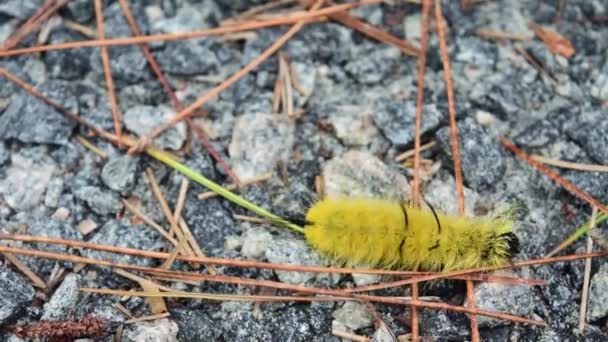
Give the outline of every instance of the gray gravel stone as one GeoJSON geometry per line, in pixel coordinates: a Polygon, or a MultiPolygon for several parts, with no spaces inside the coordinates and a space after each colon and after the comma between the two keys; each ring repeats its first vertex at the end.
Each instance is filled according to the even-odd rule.
{"type": "MultiPolygon", "coordinates": [[[[91,70],[90,59],[91,52],[90,49],[78,48],[80,49],[66,49],[46,52],[44,55],[44,61],[48,69],[49,77],[69,80],[75,80],[80,78],[91,70]]],[[[56,44],[76,41],[85,39],[80,35],[66,29],[62,29],[53,31],[49,38],[48,44],[56,44]]],[[[67,5],[74,3],[71,0],[67,5]]]]}
{"type": "Polygon", "coordinates": [[[71,314],[73,314],[82,299],[82,293],[80,289],[83,285],[80,275],[73,273],[69,273],[64,279],[59,287],[55,291],[47,303],[44,304],[43,314],[41,319],[46,320],[68,320],[71,314]]]}
{"type": "MultiPolygon", "coordinates": [[[[475,287],[475,295],[477,307],[484,310],[506,312],[520,316],[529,316],[534,308],[534,293],[532,287],[525,285],[508,285],[496,283],[481,283],[475,287]]],[[[479,315],[478,320],[480,327],[494,327],[505,324],[507,322],[480,316],[479,315]]]]}
{"type": "Polygon", "coordinates": [[[213,43],[209,40],[205,40],[203,44],[195,41],[175,42],[167,42],[166,47],[155,55],[163,71],[173,74],[182,76],[203,75],[207,74],[218,75],[220,68],[220,63],[214,52],[222,46],[218,43],[213,43]]]}
{"type": "Polygon", "coordinates": [[[202,309],[179,308],[171,311],[171,318],[178,324],[179,329],[177,338],[181,341],[215,341],[219,339],[221,335],[221,329],[218,329],[216,321],[212,318],[202,309]]]}
{"type": "Polygon", "coordinates": [[[4,14],[21,19],[25,19],[29,17],[34,14],[37,9],[43,4],[43,0],[9,0],[3,1],[0,5],[0,13],[4,14]]]}
{"type": "Polygon", "coordinates": [[[10,159],[11,155],[9,150],[4,142],[0,142],[0,165],[2,165],[5,163],[10,159]]]}
{"type": "MultiPolygon", "coordinates": [[[[473,119],[467,118],[463,122],[459,122],[458,126],[462,168],[464,180],[473,190],[480,190],[491,188],[495,183],[501,179],[505,171],[506,167],[504,160],[499,149],[500,146],[496,138],[487,133],[486,129],[478,125],[473,119]]],[[[449,156],[448,165],[452,166],[451,155],[452,157],[449,127],[445,127],[436,132],[436,137],[445,155],[449,156]]]]}
{"type": "Polygon", "coordinates": [[[89,0],[70,0],[66,5],[67,12],[70,14],[73,19],[81,23],[85,23],[94,17],[94,13],[91,9],[91,5],[89,0]]]}
{"type": "Polygon", "coordinates": [[[101,173],[101,178],[105,185],[111,189],[119,192],[122,194],[128,194],[133,188],[136,181],[136,175],[138,167],[139,158],[128,155],[124,155],[116,158],[110,159],[104,166],[101,173]]]}
{"type": "Polygon", "coordinates": [[[466,321],[462,315],[447,311],[437,311],[421,310],[419,313],[420,331],[421,335],[434,336],[441,340],[455,340],[460,341],[465,340],[468,336],[468,329],[466,321]]]}
{"type": "MultiPolygon", "coordinates": [[[[141,137],[145,135],[157,127],[163,124],[172,117],[175,111],[165,106],[154,107],[150,106],[137,106],[131,108],[124,113],[123,120],[127,129],[135,133],[141,137]]],[[[186,128],[184,123],[180,122],[169,129],[155,139],[155,145],[161,148],[176,150],[180,149],[184,143],[186,138],[186,128]]]]}
{"type": "Polygon", "coordinates": [[[367,307],[362,303],[350,301],[347,301],[338,309],[333,312],[332,316],[341,323],[350,329],[357,330],[362,328],[371,327],[373,324],[373,317],[371,313],[367,307]]]}
{"type": "Polygon", "coordinates": [[[364,84],[375,84],[380,82],[381,80],[389,78],[391,73],[394,73],[397,66],[401,59],[402,54],[397,48],[387,45],[379,46],[375,44],[365,44],[364,48],[357,52],[355,56],[345,65],[344,69],[357,81],[364,84]]]}
{"type": "Polygon", "coordinates": [[[224,340],[229,341],[241,341],[245,342],[268,341],[273,341],[273,336],[268,327],[264,325],[257,319],[252,316],[251,313],[239,313],[233,315],[227,319],[223,319],[219,322],[222,326],[224,340]]]}
{"type": "Polygon", "coordinates": [[[170,11],[167,10],[167,5],[163,5],[167,16],[156,20],[150,20],[152,28],[155,31],[166,33],[189,32],[197,30],[209,29],[218,19],[222,17],[222,12],[214,0],[204,0],[196,4],[182,3],[176,10],[170,11]],[[168,12],[177,12],[175,13],[167,13],[168,12]]]}
{"type": "MultiPolygon", "coordinates": [[[[94,236],[89,242],[116,246],[134,248],[151,251],[160,250],[164,245],[159,234],[147,226],[131,226],[115,220],[110,220],[102,227],[96,231],[94,236]]],[[[90,250],[86,250],[83,254],[88,257],[112,260],[116,262],[135,264],[143,266],[153,266],[154,261],[127,255],[120,255],[90,250]]]]}
{"type": "MultiPolygon", "coordinates": [[[[301,265],[317,266],[321,264],[321,259],[319,255],[308,246],[304,240],[300,239],[275,239],[273,243],[269,245],[264,254],[269,261],[275,263],[301,265]]],[[[318,276],[312,273],[298,272],[275,271],[280,281],[296,285],[303,285],[313,281],[318,276]]],[[[319,274],[321,277],[326,275],[319,274]]]]}
{"type": "MultiPolygon", "coordinates": [[[[11,98],[11,102],[9,106],[0,117],[0,139],[14,138],[22,142],[30,143],[67,144],[76,123],[67,118],[52,107],[31,95],[26,95],[22,92],[15,92],[11,98]]],[[[71,84],[63,81],[51,80],[41,85],[39,90],[44,94],[72,112],[78,113],[78,103],[71,84]]]]}
{"type": "Polygon", "coordinates": [[[24,311],[34,298],[35,291],[29,282],[16,273],[9,269],[4,265],[0,265],[0,326],[11,321],[24,311]]]}
{"type": "Polygon", "coordinates": [[[286,162],[290,155],[294,139],[294,125],[283,116],[274,116],[270,114],[247,114],[239,117],[236,122],[233,131],[232,139],[229,148],[229,154],[232,161],[231,165],[239,179],[249,179],[262,174],[272,171],[279,160],[286,162]]]}
{"type": "Polygon", "coordinates": [[[54,161],[46,155],[46,150],[42,146],[29,149],[25,149],[18,154],[13,154],[11,160],[11,164],[6,170],[6,178],[0,181],[0,193],[4,195],[4,199],[10,207],[16,210],[26,210],[31,209],[39,204],[42,200],[46,189],[56,168],[54,161]]]}
{"type": "Polygon", "coordinates": [[[605,147],[608,146],[608,120],[608,109],[599,109],[597,110],[585,110],[578,115],[571,115],[565,126],[566,132],[570,138],[583,147],[587,154],[597,162],[603,164],[608,164],[608,149],[605,147]]]}
{"type": "Polygon", "coordinates": [[[258,227],[252,227],[246,230],[244,235],[242,244],[241,253],[244,257],[252,259],[257,259],[264,255],[265,252],[269,246],[272,242],[273,238],[271,234],[266,230],[262,228],[258,227]]]}
{"type": "Polygon", "coordinates": [[[588,308],[587,317],[588,320],[593,322],[603,318],[608,315],[608,306],[605,304],[608,303],[608,263],[603,263],[597,273],[592,278],[590,283],[588,308]]]}
{"type": "Polygon", "coordinates": [[[64,179],[60,177],[56,177],[51,179],[47,187],[47,188],[44,200],[44,205],[51,208],[55,208],[59,205],[60,195],[61,197],[64,187],[64,179]]]}
{"type": "Polygon", "coordinates": [[[361,106],[343,105],[338,107],[329,114],[329,119],[336,133],[336,135],[345,145],[356,146],[367,146],[378,133],[378,129],[374,126],[371,115],[368,108],[361,106]]]}
{"type": "Polygon", "coordinates": [[[411,190],[407,179],[402,175],[389,168],[381,161],[369,153],[356,151],[350,151],[340,157],[333,159],[326,164],[323,169],[323,178],[325,195],[328,197],[339,197],[343,196],[352,197],[364,197],[386,199],[396,201],[406,201],[410,199],[411,195],[411,190]]]}
{"type": "Polygon", "coordinates": [[[74,195],[80,200],[86,203],[91,210],[101,215],[106,215],[115,213],[121,208],[121,203],[118,195],[111,191],[105,190],[99,187],[93,186],[84,186],[74,191],[74,195]]]}
{"type": "Polygon", "coordinates": [[[123,341],[128,342],[137,342],[141,341],[154,342],[172,342],[177,340],[178,330],[178,325],[173,320],[165,319],[148,322],[139,322],[129,326],[125,330],[123,334],[123,341]]]}
{"type": "Polygon", "coordinates": [[[606,186],[608,183],[608,174],[604,172],[591,172],[569,171],[564,174],[564,177],[578,187],[603,203],[608,202],[608,187],[606,186]]]}
{"type": "MultiPolygon", "coordinates": [[[[374,122],[392,144],[399,148],[413,144],[415,136],[415,115],[416,105],[414,101],[385,100],[378,101],[378,109],[373,113],[374,122]]],[[[421,131],[422,136],[437,129],[441,121],[442,115],[434,104],[426,104],[423,108],[421,131]]]]}

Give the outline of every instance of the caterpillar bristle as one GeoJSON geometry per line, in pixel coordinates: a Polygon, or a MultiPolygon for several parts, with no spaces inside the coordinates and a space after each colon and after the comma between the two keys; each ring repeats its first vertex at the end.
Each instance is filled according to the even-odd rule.
{"type": "Polygon", "coordinates": [[[513,223],[509,215],[490,217],[475,217],[471,218],[446,215],[437,212],[431,207],[431,211],[408,207],[403,204],[376,199],[347,198],[343,199],[326,199],[315,204],[308,212],[305,221],[305,234],[308,241],[316,250],[338,261],[353,265],[365,265],[376,267],[438,271],[502,265],[510,261],[513,256],[519,252],[519,242],[517,237],[512,231],[513,223]]]}

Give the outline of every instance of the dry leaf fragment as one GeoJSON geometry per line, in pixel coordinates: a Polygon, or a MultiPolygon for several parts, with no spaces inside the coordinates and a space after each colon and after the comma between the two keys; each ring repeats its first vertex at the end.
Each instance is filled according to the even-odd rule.
{"type": "Polygon", "coordinates": [[[567,58],[571,58],[575,54],[575,50],[570,40],[558,33],[547,28],[541,26],[534,23],[530,23],[530,28],[534,30],[535,34],[544,42],[553,53],[558,54],[567,58]]]}

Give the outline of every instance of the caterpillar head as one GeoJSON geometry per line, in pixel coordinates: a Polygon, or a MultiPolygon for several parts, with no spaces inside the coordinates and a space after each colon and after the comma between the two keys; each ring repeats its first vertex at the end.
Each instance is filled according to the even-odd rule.
{"type": "Polygon", "coordinates": [[[510,262],[513,257],[519,253],[519,238],[512,232],[507,232],[493,237],[491,243],[488,244],[486,249],[481,254],[481,259],[483,264],[490,265],[500,265],[506,262],[510,262]]]}

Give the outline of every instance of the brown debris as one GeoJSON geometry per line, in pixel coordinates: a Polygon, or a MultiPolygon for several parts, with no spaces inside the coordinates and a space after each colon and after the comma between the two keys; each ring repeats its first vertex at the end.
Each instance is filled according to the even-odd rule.
{"type": "Polygon", "coordinates": [[[42,321],[27,325],[17,326],[11,329],[12,333],[21,338],[46,338],[50,341],[72,341],[79,338],[96,338],[106,336],[107,321],[92,315],[87,315],[77,321],[73,320],[61,321],[42,321]]]}

